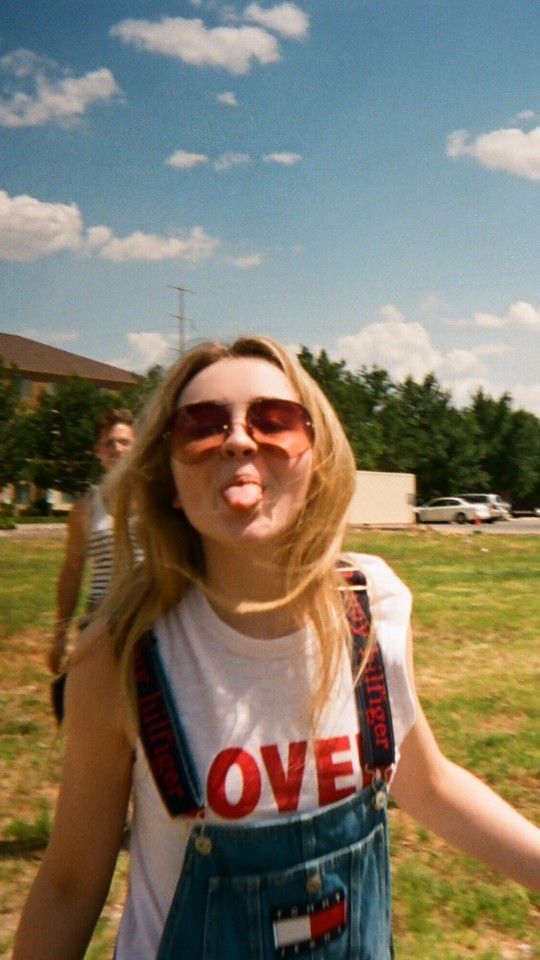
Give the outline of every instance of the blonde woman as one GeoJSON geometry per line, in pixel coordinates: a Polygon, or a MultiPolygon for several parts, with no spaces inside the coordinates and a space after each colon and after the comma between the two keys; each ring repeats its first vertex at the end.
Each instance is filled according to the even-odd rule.
{"type": "Polygon", "coordinates": [[[130,883],[116,950],[116,960],[255,960],[304,955],[317,960],[388,960],[392,956],[386,803],[388,784],[401,807],[450,842],[533,889],[540,889],[540,832],[475,777],[442,757],[415,694],[409,631],[410,593],[382,559],[367,555],[339,555],[345,516],[355,480],[354,460],[338,420],[318,388],[286,350],[267,338],[245,337],[228,346],[208,344],[196,348],[173,367],[158,391],[110,492],[120,536],[120,570],[100,620],[91,625],[68,678],[65,764],[51,841],[23,912],[14,960],[81,960],[110,886],[131,791],[134,796],[130,883]],[[144,562],[130,562],[129,516],[135,501],[144,562]]]}

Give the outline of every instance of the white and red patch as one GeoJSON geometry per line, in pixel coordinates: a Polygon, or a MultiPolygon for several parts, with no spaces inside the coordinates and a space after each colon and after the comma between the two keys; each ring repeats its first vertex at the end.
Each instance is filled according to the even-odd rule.
{"type": "Polygon", "coordinates": [[[342,933],[347,923],[347,902],[342,890],[315,902],[275,910],[273,916],[274,941],[277,957],[282,958],[294,957],[311,950],[334,939],[342,933]]]}

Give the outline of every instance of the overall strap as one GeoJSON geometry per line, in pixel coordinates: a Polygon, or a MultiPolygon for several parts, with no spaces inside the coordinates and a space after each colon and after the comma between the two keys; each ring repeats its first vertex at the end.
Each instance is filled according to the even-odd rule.
{"type": "Polygon", "coordinates": [[[186,736],[176,709],[157,645],[157,640],[153,632],[149,631],[138,642],[135,657],[135,678],[138,706],[140,736],[150,768],[162,799],[170,815],[175,817],[181,814],[194,814],[204,807],[204,796],[199,777],[194,765],[186,736]]]}
{"type": "MultiPolygon", "coordinates": [[[[379,644],[375,641],[370,647],[368,657],[355,688],[359,724],[362,737],[363,765],[371,780],[383,779],[388,780],[395,764],[395,743],[388,687],[383,659],[379,644]]],[[[371,626],[371,611],[365,575],[360,570],[340,564],[338,568],[345,583],[342,589],[345,609],[352,636],[352,670],[355,678],[365,655],[371,626]]]]}

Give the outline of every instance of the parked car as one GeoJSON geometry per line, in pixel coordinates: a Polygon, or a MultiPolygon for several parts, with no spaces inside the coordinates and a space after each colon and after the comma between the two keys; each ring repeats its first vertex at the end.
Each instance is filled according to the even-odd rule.
{"type": "Polygon", "coordinates": [[[484,503],[469,503],[465,499],[457,497],[440,497],[430,501],[424,506],[416,508],[416,514],[418,522],[455,522],[460,523],[488,522],[490,518],[490,510],[484,503]]]}
{"type": "Polygon", "coordinates": [[[483,504],[487,506],[489,510],[491,522],[501,519],[510,519],[512,514],[511,509],[511,505],[502,499],[499,495],[491,493],[465,493],[456,495],[462,499],[474,504],[483,504]]]}
{"type": "Polygon", "coordinates": [[[511,512],[513,517],[540,517],[540,507],[533,501],[527,501],[519,500],[512,504],[511,512]]]}

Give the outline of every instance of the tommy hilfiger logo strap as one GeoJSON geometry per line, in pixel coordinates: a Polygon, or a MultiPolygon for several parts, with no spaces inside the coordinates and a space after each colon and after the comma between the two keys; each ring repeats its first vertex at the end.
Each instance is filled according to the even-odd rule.
{"type": "MultiPolygon", "coordinates": [[[[170,815],[195,814],[204,807],[204,794],[199,777],[192,760],[189,747],[160,656],[155,635],[150,631],[142,637],[137,646],[135,658],[135,678],[137,694],[140,736],[150,768],[163,801],[170,815]]],[[[377,642],[371,645],[368,658],[355,689],[361,737],[362,766],[372,781],[386,779],[395,762],[395,747],[390,704],[383,659],[377,642]]],[[[366,579],[360,570],[339,567],[344,581],[343,598],[353,640],[353,671],[355,676],[364,656],[370,630],[371,618],[366,579]]]]}
{"type": "MultiPolygon", "coordinates": [[[[355,689],[360,729],[362,734],[363,767],[373,780],[387,779],[395,763],[395,743],[388,687],[382,654],[378,643],[374,641],[369,649],[369,654],[355,689]]],[[[366,652],[371,625],[371,612],[366,577],[360,570],[340,564],[339,571],[345,582],[343,601],[352,636],[352,659],[353,675],[356,676],[366,652]]]]}
{"type": "Polygon", "coordinates": [[[204,807],[204,795],[197,772],[193,765],[186,737],[176,710],[157,646],[157,639],[151,631],[139,640],[135,657],[135,678],[137,694],[140,735],[151,771],[163,801],[170,815],[174,817],[183,814],[194,814],[204,807]]]}

